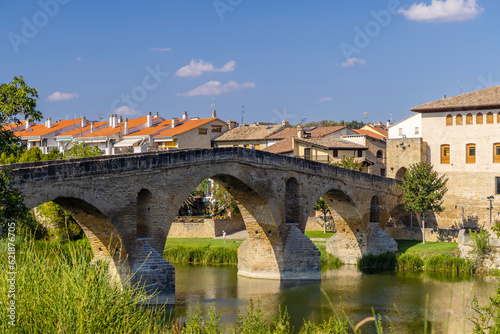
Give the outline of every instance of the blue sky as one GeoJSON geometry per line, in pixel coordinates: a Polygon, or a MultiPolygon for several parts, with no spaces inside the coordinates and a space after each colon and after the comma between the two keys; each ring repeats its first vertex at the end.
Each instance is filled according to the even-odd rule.
{"type": "Polygon", "coordinates": [[[241,120],[241,106],[245,106],[244,122],[290,120],[292,124],[325,119],[340,120],[397,121],[409,115],[411,107],[441,98],[500,84],[500,51],[498,19],[500,4],[497,0],[383,0],[296,1],[202,0],[99,1],[59,0],[23,1],[3,0],[0,5],[0,83],[10,82],[14,76],[24,76],[29,85],[39,90],[38,108],[47,117],[66,119],[82,115],[94,120],[115,113],[131,118],[157,111],[164,118],[180,117],[185,109],[191,116],[210,117],[213,97],[219,118],[241,120]]]}

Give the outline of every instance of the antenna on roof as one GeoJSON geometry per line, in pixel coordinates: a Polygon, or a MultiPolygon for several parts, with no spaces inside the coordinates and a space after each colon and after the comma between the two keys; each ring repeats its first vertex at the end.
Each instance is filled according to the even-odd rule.
{"type": "Polygon", "coordinates": [[[215,97],[213,97],[212,102],[213,103],[209,106],[213,109],[211,110],[215,110],[215,105],[216,107],[215,102],[216,101],[215,97]]]}
{"type": "Polygon", "coordinates": [[[301,124],[305,124],[305,122],[307,119],[307,117],[303,117],[301,120],[301,124]]]}
{"type": "Polygon", "coordinates": [[[391,112],[389,115],[390,122],[393,123],[393,115],[391,112]]]}
{"type": "Polygon", "coordinates": [[[463,87],[461,87],[460,90],[460,94],[463,94],[463,87]]]}
{"type": "Polygon", "coordinates": [[[368,114],[369,113],[365,112],[363,114],[365,121],[367,118],[368,114]]]}
{"type": "Polygon", "coordinates": [[[243,106],[245,105],[241,106],[241,123],[239,124],[243,124],[245,110],[245,106],[243,106]]]}

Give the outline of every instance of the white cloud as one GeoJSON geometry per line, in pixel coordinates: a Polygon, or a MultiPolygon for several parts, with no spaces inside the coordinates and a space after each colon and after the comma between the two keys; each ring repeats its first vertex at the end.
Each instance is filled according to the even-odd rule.
{"type": "Polygon", "coordinates": [[[234,71],[236,63],[234,60],[227,62],[224,66],[220,68],[216,68],[213,64],[206,62],[201,59],[198,61],[192,59],[189,65],[187,65],[181,68],[176,72],[176,76],[186,77],[190,77],[190,76],[194,77],[199,76],[203,74],[203,72],[229,72],[234,71]]]}
{"type": "Polygon", "coordinates": [[[354,58],[350,58],[345,62],[340,65],[345,68],[348,67],[352,67],[357,65],[355,64],[365,65],[366,61],[362,59],[355,58],[353,57],[354,58]]]}
{"type": "Polygon", "coordinates": [[[404,15],[406,19],[416,21],[439,22],[466,21],[474,18],[481,14],[485,10],[477,5],[477,0],[432,0],[430,6],[424,3],[414,4],[408,9],[400,9],[399,13],[404,15]]]}
{"type": "Polygon", "coordinates": [[[119,115],[128,116],[138,116],[142,114],[141,112],[132,108],[128,106],[122,106],[118,108],[112,113],[114,113],[119,115]]]}
{"type": "Polygon", "coordinates": [[[52,101],[61,101],[74,99],[79,97],[79,94],[75,93],[62,93],[58,91],[56,91],[47,98],[47,100],[52,101]]]}
{"type": "Polygon", "coordinates": [[[218,81],[210,81],[198,87],[193,89],[186,93],[179,93],[176,95],[181,96],[190,97],[202,95],[217,95],[228,92],[240,90],[246,88],[254,88],[256,84],[252,82],[248,82],[241,84],[235,81],[230,81],[224,84],[218,81]]]}
{"type": "Polygon", "coordinates": [[[330,96],[326,97],[323,97],[319,99],[319,102],[326,102],[333,101],[333,98],[330,96]]]}
{"type": "Polygon", "coordinates": [[[166,52],[171,51],[171,48],[149,48],[148,51],[155,51],[166,52]]]}

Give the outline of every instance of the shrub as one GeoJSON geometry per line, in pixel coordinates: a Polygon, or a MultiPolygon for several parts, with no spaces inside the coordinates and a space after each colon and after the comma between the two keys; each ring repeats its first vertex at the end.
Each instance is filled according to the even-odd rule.
{"type": "Polygon", "coordinates": [[[454,274],[471,274],[475,271],[475,267],[474,263],[470,260],[457,257],[453,257],[448,255],[435,255],[425,259],[425,266],[426,270],[439,271],[444,272],[448,272],[454,274]]]}
{"type": "Polygon", "coordinates": [[[181,245],[169,248],[164,251],[164,256],[169,262],[186,263],[194,263],[217,264],[237,264],[238,260],[237,249],[233,249],[208,245],[206,246],[194,246],[181,245]]]}
{"type": "Polygon", "coordinates": [[[395,254],[389,253],[386,253],[378,255],[369,254],[363,255],[358,264],[358,267],[364,272],[378,272],[394,270],[397,265],[397,259],[395,254]]]}
{"type": "Polygon", "coordinates": [[[402,254],[397,257],[397,269],[399,270],[403,270],[418,271],[423,270],[424,262],[418,255],[410,254],[402,254]]]}

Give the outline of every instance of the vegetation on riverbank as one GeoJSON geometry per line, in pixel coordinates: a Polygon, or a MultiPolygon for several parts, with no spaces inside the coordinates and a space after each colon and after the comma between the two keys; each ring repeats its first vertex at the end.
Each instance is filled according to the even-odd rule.
{"type": "Polygon", "coordinates": [[[445,255],[456,256],[458,252],[458,243],[454,242],[433,242],[427,241],[424,245],[421,241],[405,240],[395,240],[398,244],[398,252],[401,254],[405,253],[417,255],[423,258],[435,255],[445,255]]]}
{"type": "Polygon", "coordinates": [[[327,239],[331,237],[336,233],[334,232],[328,232],[324,233],[323,231],[305,231],[305,235],[309,238],[320,238],[327,239]]]}

